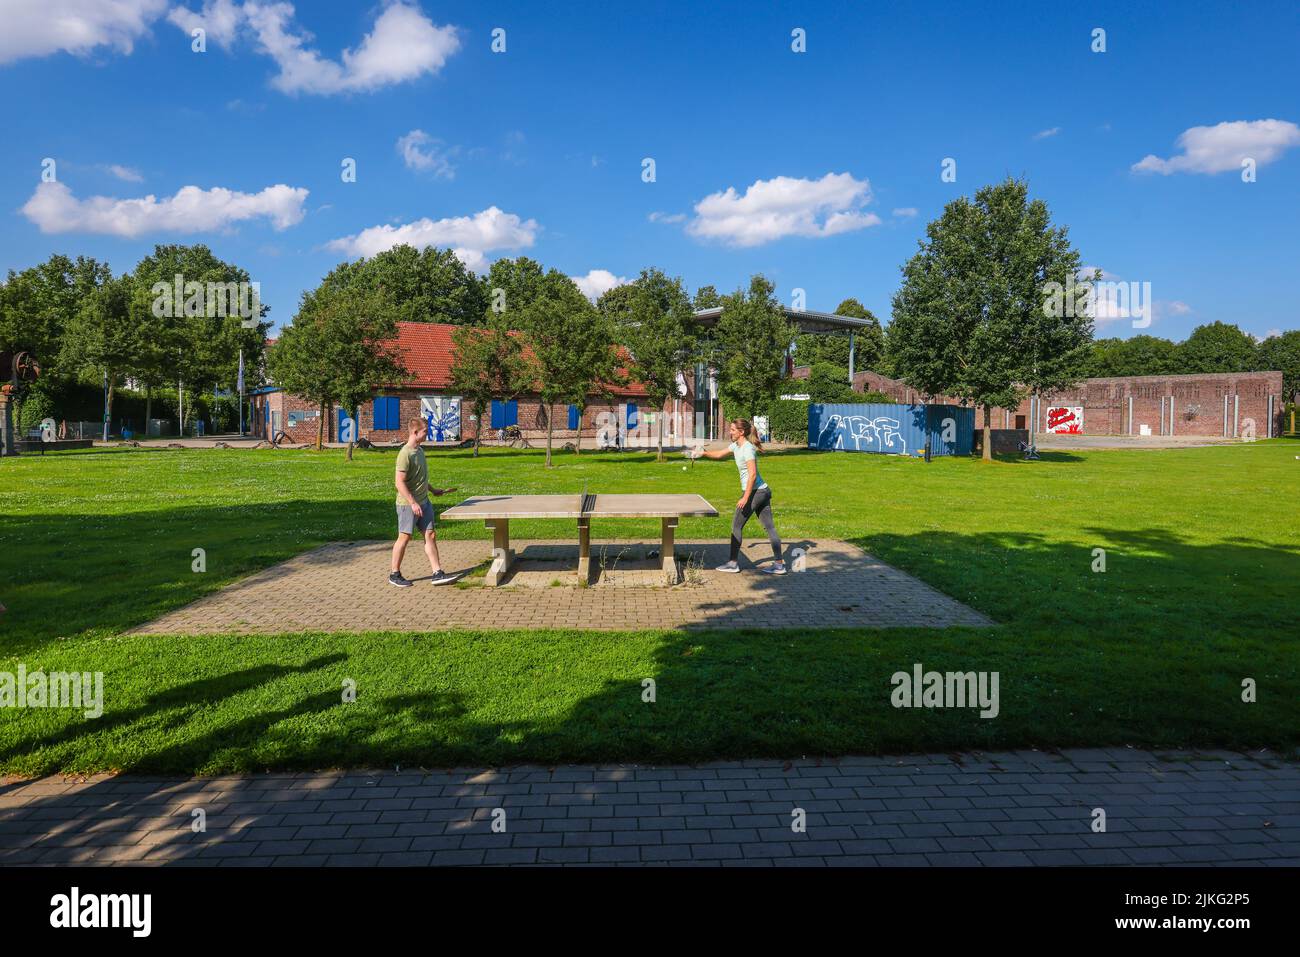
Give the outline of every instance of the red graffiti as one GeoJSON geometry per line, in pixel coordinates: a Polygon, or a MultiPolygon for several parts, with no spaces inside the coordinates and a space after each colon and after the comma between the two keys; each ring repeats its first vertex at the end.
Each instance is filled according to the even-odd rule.
{"type": "Polygon", "coordinates": [[[1069,408],[1053,408],[1048,410],[1048,416],[1047,423],[1048,429],[1053,430],[1062,425],[1075,419],[1074,413],[1069,408]]]}

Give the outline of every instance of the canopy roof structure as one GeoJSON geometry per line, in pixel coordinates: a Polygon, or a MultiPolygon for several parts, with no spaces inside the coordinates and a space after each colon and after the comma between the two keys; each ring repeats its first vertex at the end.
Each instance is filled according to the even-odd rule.
{"type": "MultiPolygon", "coordinates": [[[[872,321],[830,313],[807,310],[798,310],[782,307],[783,312],[788,320],[802,333],[851,333],[859,329],[872,325],[872,321]]],[[[694,321],[705,326],[710,326],[716,323],[722,312],[722,307],[709,308],[694,312],[694,321]]]]}

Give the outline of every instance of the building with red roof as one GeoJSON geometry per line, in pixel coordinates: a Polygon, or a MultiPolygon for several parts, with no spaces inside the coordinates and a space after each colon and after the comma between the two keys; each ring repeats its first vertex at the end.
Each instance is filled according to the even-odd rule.
{"type": "MultiPolygon", "coordinates": [[[[405,438],[406,421],[418,415],[428,423],[428,442],[456,443],[473,438],[480,427],[485,441],[495,438],[500,431],[515,425],[526,438],[545,440],[548,412],[535,390],[508,401],[494,401],[486,420],[480,424],[451,387],[455,352],[453,337],[456,325],[399,321],[397,339],[392,343],[410,377],[405,381],[376,388],[374,395],[357,410],[326,409],[325,441],[336,442],[365,438],[377,444],[401,443],[405,438]]],[[[656,417],[665,411],[648,406],[646,391],[635,382],[607,384],[593,391],[585,408],[556,406],[553,436],[557,444],[581,440],[587,445],[626,445],[629,431],[657,437],[656,417]]],[[[290,442],[315,442],[321,409],[305,398],[283,392],[273,384],[252,395],[252,431],[263,438],[283,432],[290,442]]],[[[691,420],[679,411],[694,406],[681,399],[665,404],[671,418],[691,420]]],[[[666,442],[679,444],[678,430],[665,422],[666,442]]]]}

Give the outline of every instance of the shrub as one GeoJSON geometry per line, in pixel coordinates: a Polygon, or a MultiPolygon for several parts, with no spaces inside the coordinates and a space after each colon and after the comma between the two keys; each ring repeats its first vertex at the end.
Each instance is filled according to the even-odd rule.
{"type": "Polygon", "coordinates": [[[807,443],[808,410],[811,403],[806,400],[779,400],[772,401],[768,413],[768,421],[771,438],[775,441],[791,443],[807,443]]]}

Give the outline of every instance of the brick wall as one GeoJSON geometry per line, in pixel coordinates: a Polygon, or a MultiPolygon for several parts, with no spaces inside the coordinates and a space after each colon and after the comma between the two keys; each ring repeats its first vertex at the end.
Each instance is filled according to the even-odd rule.
{"type": "MultiPolygon", "coordinates": [[[[1084,379],[1076,388],[1038,400],[1036,417],[1033,404],[1027,397],[1017,409],[993,409],[990,425],[995,428],[1027,428],[1035,417],[1037,432],[1046,430],[1047,409],[1052,406],[1082,407],[1084,434],[1140,434],[1142,425],[1147,425],[1153,435],[1240,436],[1252,419],[1257,437],[1267,438],[1270,395],[1274,414],[1273,435],[1280,430],[1283,378],[1281,371],[1124,377],[1084,379]],[[1131,396],[1132,422],[1128,417],[1131,396]]],[[[868,371],[854,375],[853,388],[858,392],[879,391],[904,404],[928,400],[901,381],[868,371]]],[[[806,367],[793,370],[796,378],[805,378],[808,373],[806,367]]],[[[936,397],[928,401],[956,403],[951,397],[936,397]]],[[[976,427],[983,426],[983,410],[977,410],[976,427]]]]}

